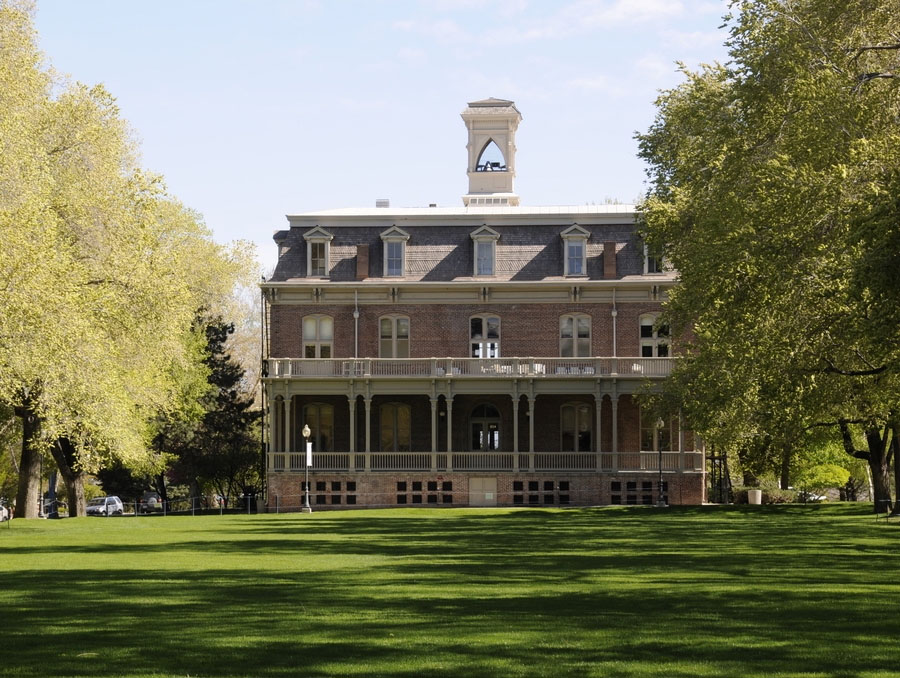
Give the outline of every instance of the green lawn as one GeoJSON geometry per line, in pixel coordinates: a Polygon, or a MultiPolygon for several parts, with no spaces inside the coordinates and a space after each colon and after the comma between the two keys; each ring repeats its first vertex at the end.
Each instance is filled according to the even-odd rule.
{"type": "Polygon", "coordinates": [[[822,506],[475,510],[406,509],[247,516],[85,518],[56,521],[18,521],[0,526],[0,675],[5,676],[512,676],[565,676],[892,677],[900,675],[899,525],[875,521],[867,505],[822,506]]]}

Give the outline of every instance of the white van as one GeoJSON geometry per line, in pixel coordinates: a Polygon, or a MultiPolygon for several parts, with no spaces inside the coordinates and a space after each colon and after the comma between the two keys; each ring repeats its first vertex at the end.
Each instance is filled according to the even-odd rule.
{"type": "Polygon", "coordinates": [[[97,497],[89,501],[86,506],[86,513],[88,516],[95,515],[103,516],[122,515],[124,511],[124,507],[122,502],[118,496],[108,496],[106,497],[97,497]]]}

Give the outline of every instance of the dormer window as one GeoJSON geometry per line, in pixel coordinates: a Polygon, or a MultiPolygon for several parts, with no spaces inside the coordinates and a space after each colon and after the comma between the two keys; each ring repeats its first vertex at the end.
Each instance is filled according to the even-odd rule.
{"type": "Polygon", "coordinates": [[[576,224],[562,232],[561,237],[564,243],[564,276],[585,276],[587,273],[586,262],[586,249],[587,241],[590,236],[589,232],[576,224]]]}
{"type": "Polygon", "coordinates": [[[303,236],[307,243],[307,277],[327,277],[329,268],[330,243],[334,236],[320,227],[316,226],[315,228],[307,232],[303,236]]]}
{"type": "Polygon", "coordinates": [[[409,238],[409,234],[393,225],[391,228],[381,233],[380,236],[383,242],[384,258],[384,277],[399,277],[405,275],[405,256],[406,244],[409,238]]]}
{"type": "Polygon", "coordinates": [[[645,244],[644,247],[644,274],[659,274],[665,272],[665,262],[661,251],[656,248],[652,248],[645,244]]]}
{"type": "Polygon", "coordinates": [[[495,262],[496,244],[500,236],[497,232],[485,225],[474,232],[470,234],[473,241],[474,249],[474,276],[491,276],[495,275],[495,262]]]}

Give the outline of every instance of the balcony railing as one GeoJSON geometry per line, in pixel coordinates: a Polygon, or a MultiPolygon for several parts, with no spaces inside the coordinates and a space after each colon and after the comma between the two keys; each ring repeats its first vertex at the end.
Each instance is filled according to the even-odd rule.
{"type": "MultiPolygon", "coordinates": [[[[658,472],[661,460],[663,473],[697,473],[703,471],[703,453],[698,451],[672,451],[656,452],[644,451],[640,452],[537,452],[533,453],[513,452],[387,452],[353,453],[345,452],[313,453],[311,472],[428,472],[565,472],[586,473],[591,472],[624,473],[658,472]]],[[[305,472],[305,454],[293,452],[268,453],[268,471],[273,472],[305,472]]]]}
{"type": "Polygon", "coordinates": [[[675,358],[607,357],[583,358],[443,358],[397,359],[370,358],[358,359],[304,359],[272,358],[267,361],[269,378],[430,378],[554,378],[637,377],[662,378],[670,374],[675,358]]]}

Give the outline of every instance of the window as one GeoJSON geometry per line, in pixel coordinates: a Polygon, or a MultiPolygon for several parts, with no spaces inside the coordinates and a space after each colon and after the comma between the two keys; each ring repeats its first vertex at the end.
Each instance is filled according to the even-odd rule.
{"type": "Polygon", "coordinates": [[[495,257],[496,243],[500,236],[497,232],[485,225],[471,234],[470,234],[474,244],[474,270],[473,272],[475,276],[493,276],[495,273],[495,257]]]}
{"type": "Polygon", "coordinates": [[[565,315],[560,318],[560,357],[587,357],[591,355],[591,320],[589,316],[583,315],[565,315]]]}
{"type": "Polygon", "coordinates": [[[669,329],[667,325],[658,324],[656,315],[644,315],[640,317],[640,341],[641,357],[669,357],[669,329]]]}
{"type": "Polygon", "coordinates": [[[333,238],[333,236],[322,228],[317,226],[302,236],[307,242],[307,276],[312,277],[326,277],[328,274],[330,243],[333,238]]]}
{"type": "Polygon", "coordinates": [[[644,245],[644,274],[657,274],[665,272],[665,261],[661,251],[655,248],[644,245]]]}
{"type": "Polygon", "coordinates": [[[380,323],[379,358],[409,358],[409,340],[410,322],[408,317],[382,317],[380,323]]]}
{"type": "Polygon", "coordinates": [[[592,448],[592,418],[591,407],[584,403],[568,403],[561,408],[561,452],[590,452],[592,448]]]}
{"type": "Polygon", "coordinates": [[[392,452],[409,452],[411,448],[411,409],[409,405],[398,403],[386,403],[380,407],[380,430],[381,451],[392,452]]]}
{"type": "Polygon", "coordinates": [[[409,238],[409,234],[393,225],[391,228],[381,233],[380,235],[383,242],[384,260],[384,276],[389,277],[397,277],[405,275],[405,264],[406,244],[409,238]]]}
{"type": "Polygon", "coordinates": [[[500,318],[495,316],[478,316],[470,318],[471,358],[500,358],[500,318]]]}
{"type": "Polygon", "coordinates": [[[564,252],[564,275],[569,276],[582,276],[586,275],[586,246],[590,233],[576,224],[562,232],[561,237],[564,242],[563,250],[564,252]]]}
{"type": "Polygon", "coordinates": [[[674,416],[667,419],[654,418],[652,411],[645,411],[641,410],[641,451],[670,451],[677,449],[678,435],[678,417],[674,416]]]}
{"type": "MultiPolygon", "coordinates": [[[[333,441],[334,421],[333,408],[330,404],[314,403],[305,406],[303,411],[304,423],[309,426],[311,433],[309,441],[313,444],[313,451],[320,452],[333,451],[333,441]]],[[[324,486],[320,489],[325,490],[324,486]]]]}
{"type": "Polygon", "coordinates": [[[333,327],[333,319],[328,316],[305,316],[303,320],[303,352],[304,358],[332,358],[333,327]]]}

